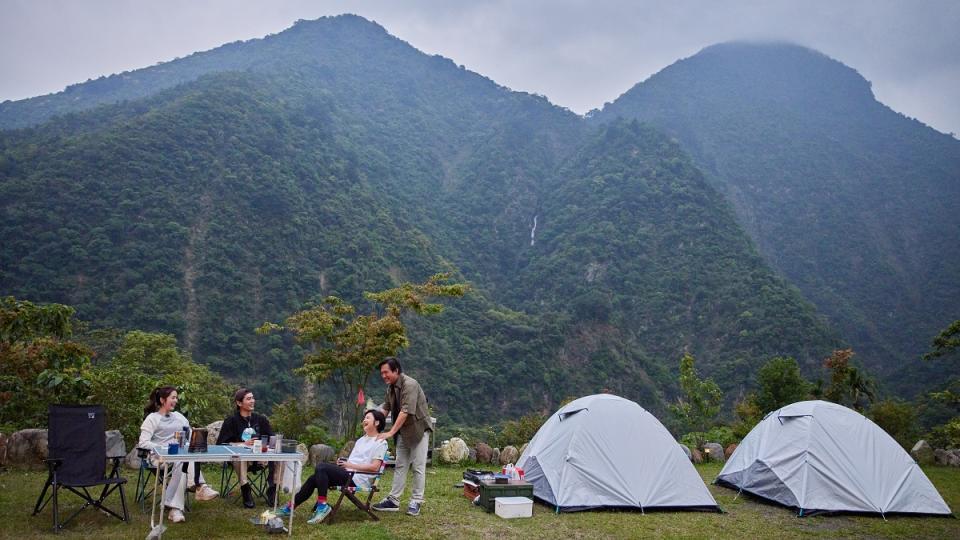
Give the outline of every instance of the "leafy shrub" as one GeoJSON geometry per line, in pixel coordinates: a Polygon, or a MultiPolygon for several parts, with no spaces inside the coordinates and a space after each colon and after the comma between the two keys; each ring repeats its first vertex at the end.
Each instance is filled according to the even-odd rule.
{"type": "Polygon", "coordinates": [[[274,406],[270,417],[271,425],[274,432],[283,434],[285,438],[295,439],[308,446],[321,443],[330,445],[336,448],[340,447],[342,441],[332,441],[322,423],[323,410],[318,406],[309,404],[304,404],[293,397],[281,403],[274,406]]]}
{"type": "Polygon", "coordinates": [[[510,420],[504,422],[497,441],[497,445],[502,448],[509,445],[514,446],[518,448],[524,444],[529,442],[547,419],[547,417],[538,413],[534,413],[522,417],[516,420],[510,420]]]}
{"type": "Polygon", "coordinates": [[[756,378],[758,387],[755,396],[756,403],[762,415],[789,404],[807,399],[811,389],[811,384],[802,377],[798,363],[791,357],[775,357],[768,361],[758,370],[756,378]]]}
{"type": "Polygon", "coordinates": [[[736,403],[735,408],[736,420],[732,427],[733,433],[736,438],[741,440],[762,420],[764,416],[763,412],[757,403],[756,398],[754,394],[750,394],[736,403]]]}
{"type": "Polygon", "coordinates": [[[9,297],[2,297],[0,301],[0,424],[21,428],[46,426],[47,406],[53,403],[84,403],[90,390],[89,375],[93,351],[84,345],[70,340],[73,331],[75,310],[71,307],[58,304],[39,305],[9,297]]]}
{"type": "Polygon", "coordinates": [[[888,399],[874,404],[869,411],[869,416],[877,425],[883,429],[903,447],[909,450],[916,441],[918,436],[916,408],[912,404],[899,400],[888,399]]]}
{"type": "Polygon", "coordinates": [[[177,348],[175,337],[171,335],[132,331],[126,334],[115,356],[106,363],[95,366],[90,373],[91,401],[105,405],[108,417],[108,428],[120,430],[129,446],[137,440],[144,415],[143,409],[151,391],[162,384],[176,387],[180,397],[178,408],[194,426],[203,426],[226,417],[231,410],[232,390],[223,378],[205,366],[196,363],[177,348]]]}
{"type": "Polygon", "coordinates": [[[928,438],[928,443],[935,448],[960,448],[960,417],[956,417],[947,423],[943,425],[933,428],[930,432],[928,438]]]}
{"type": "Polygon", "coordinates": [[[718,443],[725,448],[727,446],[732,443],[736,443],[740,440],[734,433],[732,428],[725,426],[716,426],[705,432],[691,432],[684,435],[680,438],[680,443],[691,448],[702,448],[703,444],[709,442],[714,442],[718,443]]]}

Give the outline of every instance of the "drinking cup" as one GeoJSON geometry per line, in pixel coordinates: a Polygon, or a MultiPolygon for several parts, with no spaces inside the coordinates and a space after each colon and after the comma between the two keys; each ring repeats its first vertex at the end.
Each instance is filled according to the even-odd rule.
{"type": "Polygon", "coordinates": [[[174,441],[175,442],[170,442],[168,446],[168,455],[174,455],[179,453],[179,448],[180,446],[178,442],[174,441]]]}

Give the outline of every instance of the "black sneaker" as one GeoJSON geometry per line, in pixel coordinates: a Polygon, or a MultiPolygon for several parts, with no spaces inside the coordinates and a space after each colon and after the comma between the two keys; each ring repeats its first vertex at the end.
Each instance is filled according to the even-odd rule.
{"type": "Polygon", "coordinates": [[[406,514],[412,516],[417,516],[420,514],[421,508],[422,503],[418,502],[410,502],[407,509],[406,514]]]}
{"type": "Polygon", "coordinates": [[[399,505],[395,502],[388,498],[387,498],[373,505],[372,508],[377,511],[395,512],[399,510],[399,505]]]}

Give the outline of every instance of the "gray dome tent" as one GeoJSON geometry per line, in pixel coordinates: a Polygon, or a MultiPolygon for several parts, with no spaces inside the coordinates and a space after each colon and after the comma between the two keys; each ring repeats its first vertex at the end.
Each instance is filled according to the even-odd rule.
{"type": "Polygon", "coordinates": [[[950,509],[917,464],[897,442],[873,422],[851,409],[825,401],[805,401],[789,405],[770,413],[746,436],[718,475],[715,483],[743,491],[799,510],[801,515],[822,512],[897,513],[950,515],[950,509]]]}
{"type": "Polygon", "coordinates": [[[549,418],[532,439],[517,464],[525,473],[525,479],[533,485],[535,497],[563,511],[574,511],[605,507],[634,508],[642,511],[657,509],[719,510],[716,502],[696,470],[666,428],[652,415],[636,403],[613,395],[601,394],[580,398],[563,407],[549,418]]]}

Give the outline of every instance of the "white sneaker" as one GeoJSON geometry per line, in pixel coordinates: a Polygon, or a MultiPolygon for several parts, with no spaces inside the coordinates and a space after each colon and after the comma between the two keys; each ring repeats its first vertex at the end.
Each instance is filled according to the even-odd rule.
{"type": "Polygon", "coordinates": [[[185,521],[185,517],[182,511],[178,509],[170,508],[168,515],[168,521],[172,523],[180,523],[185,521]]]}
{"type": "Polygon", "coordinates": [[[195,496],[198,501],[206,501],[214,499],[219,496],[219,493],[206,484],[204,484],[196,490],[195,496]]]}

